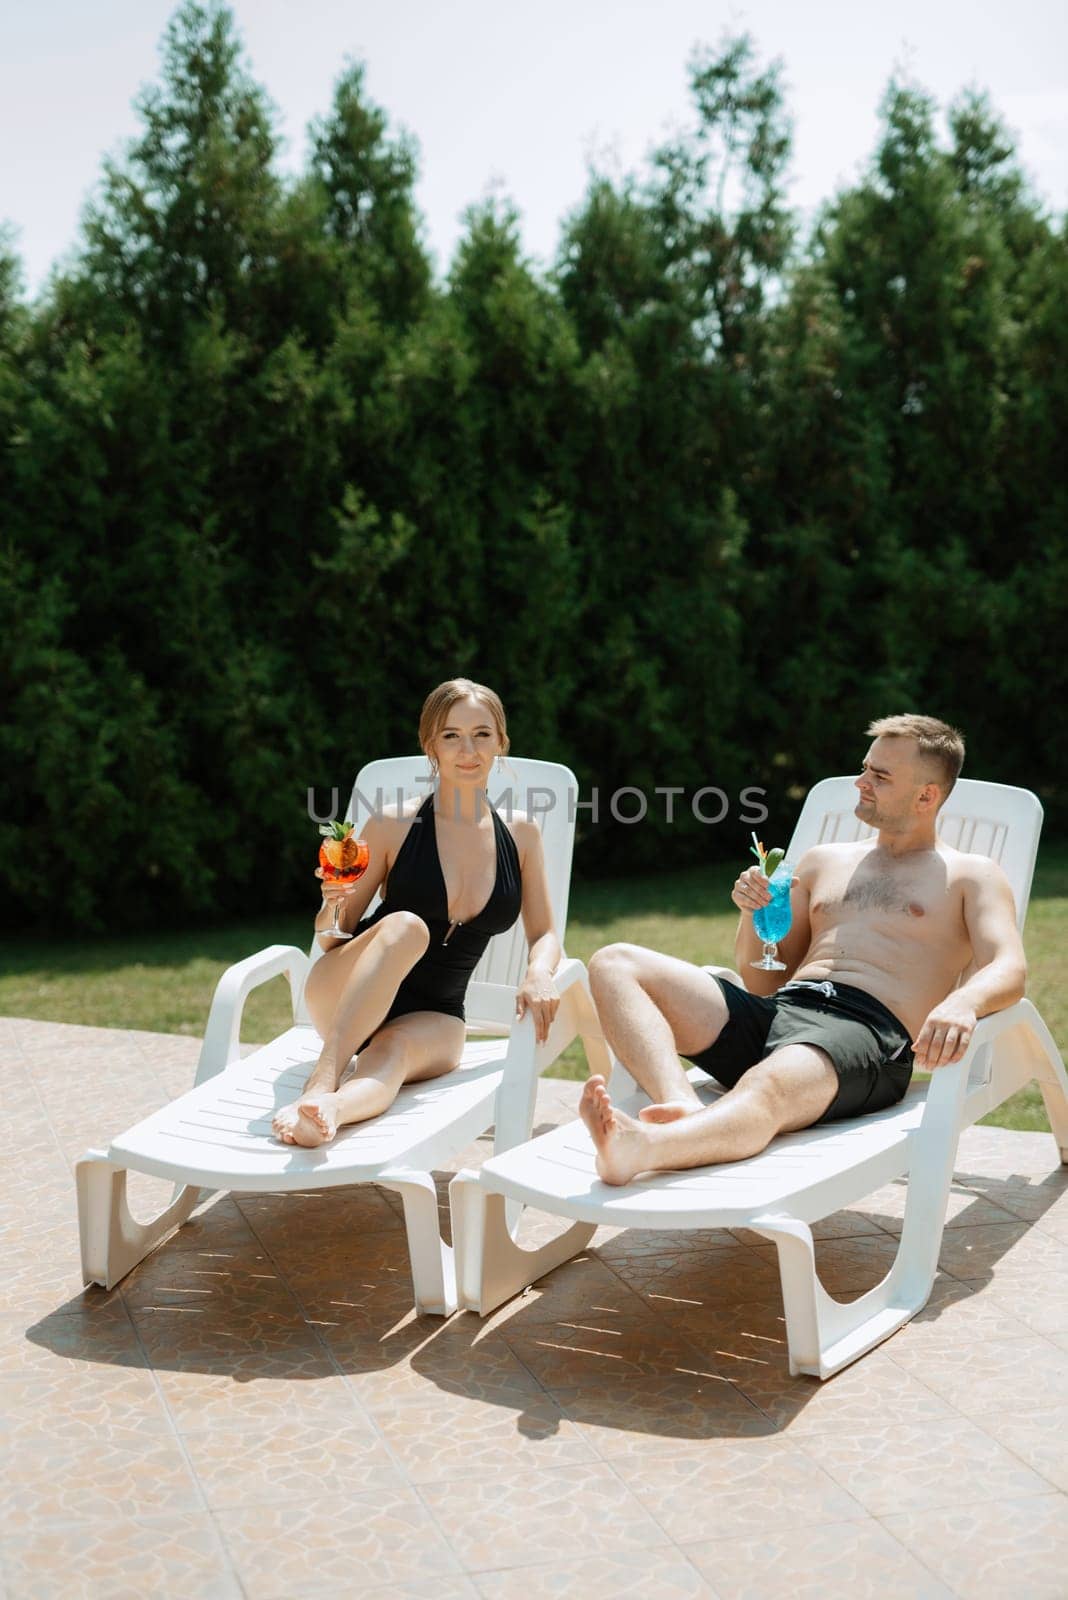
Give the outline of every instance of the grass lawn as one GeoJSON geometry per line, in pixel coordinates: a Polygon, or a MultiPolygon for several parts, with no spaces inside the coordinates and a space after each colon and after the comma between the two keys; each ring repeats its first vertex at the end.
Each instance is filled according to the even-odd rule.
{"type": "MultiPolygon", "coordinates": [[[[225,966],[271,943],[292,943],[306,949],[310,938],[310,915],[245,922],[205,932],[162,931],[123,938],[37,940],[6,938],[0,942],[0,1013],[11,1016],[202,1036],[214,987],[225,966]]],[[[567,932],[567,953],[585,960],[600,946],[623,938],[699,963],[732,964],[735,914],[727,899],[736,870],[725,864],[680,872],[575,885],[567,932]]],[[[1064,952],[1068,939],[1068,846],[1054,844],[1042,850],[1025,933],[1030,972],[1029,991],[1061,1046],[1068,1040],[1068,1010],[1064,952]]],[[[263,1042],[289,1025],[288,983],[278,978],[252,994],[244,1012],[243,1039],[263,1042]]],[[[985,1120],[996,1125],[1020,1129],[1049,1129],[1039,1091],[1033,1086],[1016,1095],[985,1120]]],[[[553,1069],[552,1076],[584,1078],[584,1053],[577,1045],[553,1069]]]]}

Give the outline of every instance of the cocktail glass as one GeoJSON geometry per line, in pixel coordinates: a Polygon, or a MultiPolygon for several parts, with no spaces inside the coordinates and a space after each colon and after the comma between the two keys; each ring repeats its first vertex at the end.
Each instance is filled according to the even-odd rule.
{"type": "MultiPolygon", "coordinates": [[[[352,825],[342,825],[348,827],[348,832],[324,838],[319,851],[319,875],[323,882],[332,882],[348,886],[358,881],[366,871],[369,861],[369,848],[365,840],[355,838],[352,825]]],[[[333,899],[331,927],[324,931],[330,936],[344,941],[354,936],[339,925],[342,896],[333,899]]]]}
{"type": "Polygon", "coordinates": [[[763,942],[763,958],[750,963],[751,967],[766,971],[786,971],[786,965],[777,959],[778,944],[789,932],[792,922],[790,890],[794,873],[793,864],[783,859],[767,881],[772,898],[769,903],[757,909],[753,915],[753,926],[757,935],[763,942]]]}

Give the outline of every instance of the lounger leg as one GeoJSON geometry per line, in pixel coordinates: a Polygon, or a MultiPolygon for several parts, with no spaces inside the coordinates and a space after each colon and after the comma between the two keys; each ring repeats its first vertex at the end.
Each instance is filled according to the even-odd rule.
{"type": "Polygon", "coordinates": [[[571,1259],[586,1247],[596,1230],[594,1225],[578,1222],[553,1241],[535,1250],[518,1246],[508,1229],[505,1196],[487,1192],[480,1182],[478,1173],[469,1169],[459,1172],[450,1183],[449,1193],[457,1271],[457,1289],[460,1308],[484,1316],[559,1265],[571,1259]]]}
{"type": "Polygon", "coordinates": [[[177,1186],[171,1203],[151,1221],[141,1224],[130,1213],[126,1193],[127,1170],[114,1166],[102,1153],[90,1152],[76,1166],[76,1171],[83,1283],[95,1282],[110,1290],[165,1237],[187,1220],[201,1197],[201,1189],[195,1186],[177,1186]]]}
{"type": "Polygon", "coordinates": [[[791,1218],[766,1218],[752,1224],[755,1230],[777,1245],[787,1331],[791,1375],[803,1373],[825,1379],[860,1357],[905,1324],[926,1302],[931,1286],[915,1286],[911,1296],[902,1295],[897,1264],[880,1284],[853,1302],[841,1302],[828,1295],[817,1277],[812,1232],[806,1224],[791,1218]]]}
{"type": "Polygon", "coordinates": [[[436,1184],[430,1173],[415,1171],[390,1171],[377,1178],[375,1182],[400,1194],[403,1200],[415,1304],[419,1313],[447,1316],[457,1309],[453,1249],[441,1237],[436,1184]]]}

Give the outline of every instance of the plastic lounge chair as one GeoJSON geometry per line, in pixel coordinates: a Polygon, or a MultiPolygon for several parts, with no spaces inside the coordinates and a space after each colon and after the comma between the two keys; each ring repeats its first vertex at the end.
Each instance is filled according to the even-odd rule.
{"type": "MultiPolygon", "coordinates": [[[[564,958],[555,978],[562,1002],[546,1043],[536,1045],[531,1017],[515,1022],[515,994],[527,960],[522,922],[492,940],[470,983],[466,1003],[469,1037],[459,1068],[442,1078],[403,1088],[387,1114],[346,1128],[327,1146],[310,1150],[277,1142],[270,1133],[273,1114],[299,1094],[322,1045],[303,1008],[303,984],[319,952],[316,942],[309,957],[295,946],[273,945],[227,969],[215,991],[193,1089],[113,1140],[106,1151],[90,1150],[76,1168],[84,1281],[111,1287],[188,1216],[206,1191],[287,1191],[374,1182],[403,1196],[415,1298],[419,1311],[447,1314],[456,1308],[452,1250],[441,1239],[433,1169],[449,1163],[493,1123],[498,1153],[530,1137],[538,1075],[579,1035],[609,1070],[581,962],[564,958]],[[294,1025],[273,1041],[242,1058],[239,1037],[243,1005],[251,990],[284,972],[292,989],[294,1025]],[[177,1185],[170,1204],[149,1223],[135,1221],[125,1199],[128,1168],[170,1179],[177,1185]]],[[[555,764],[509,757],[516,808],[539,816],[552,908],[562,940],[567,911],[577,783],[569,769],[555,764]]],[[[375,805],[426,793],[426,758],[408,757],[372,763],[359,772],[347,815],[360,819],[375,805]]]]}
{"type": "MultiPolygon", "coordinates": [[[[540,1252],[525,1252],[515,1243],[513,1218],[517,1201],[575,1220],[564,1237],[574,1251],[584,1248],[598,1224],[658,1229],[749,1227],[777,1245],[792,1372],[828,1377],[885,1339],[923,1307],[933,1286],[959,1133],[1031,1080],[1038,1080],[1063,1162],[1068,1162],[1068,1078],[1053,1039],[1032,1003],[1026,999],[980,1021],[965,1058],[912,1088],[900,1104],[883,1112],[779,1137],[760,1155],[734,1163],[663,1173],[619,1187],[604,1185],[596,1175],[592,1142],[579,1120],[487,1161],[480,1173],[460,1172],[450,1187],[461,1306],[484,1315],[546,1271],[540,1252]],[[907,1173],[908,1193],[899,1251],[884,1281],[849,1304],[835,1300],[824,1291],[816,1272],[811,1224],[907,1173]]],[[[939,832],[949,844],[997,859],[1010,879],[1020,927],[1026,913],[1042,815],[1037,797],[1024,789],[961,779],[949,799],[939,832]]],[[[812,844],[871,836],[852,814],[856,793],[851,778],[832,778],[819,783],[808,795],[789,850],[794,860],[812,844]]],[[[617,1062],[612,1089],[632,1114],[648,1102],[617,1062]]],[[[690,1080],[701,1086],[711,1081],[694,1067],[690,1080]]]]}

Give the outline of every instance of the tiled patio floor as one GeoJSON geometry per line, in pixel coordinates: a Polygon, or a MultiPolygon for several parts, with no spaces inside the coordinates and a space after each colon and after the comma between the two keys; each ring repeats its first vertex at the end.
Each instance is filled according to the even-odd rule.
{"type": "MultiPolygon", "coordinates": [[[[826,1384],[788,1376],[774,1249],[748,1234],[597,1234],[593,1249],[490,1318],[419,1319],[411,1313],[404,1235],[393,1197],[375,1189],[218,1199],[112,1292],[81,1288],[72,1174],[74,1160],[190,1084],[198,1045],[186,1038],[2,1020],[4,1149],[0,1198],[6,1270],[0,1301],[4,1430],[0,1556],[6,1596],[299,1600],[323,1596],[611,1600],[945,1597],[1064,1600],[1068,1593],[1068,1178],[1050,1136],[974,1128],[964,1137],[939,1280],[926,1312],[879,1350],[826,1384]]],[[[822,1266],[828,1288],[848,1296],[877,1280],[893,1251],[904,1195],[895,1185],[823,1225],[822,1266]]],[[[538,1108],[542,1126],[571,1113],[577,1085],[544,1083],[538,1108]]],[[[131,1188],[144,1206],[170,1189],[146,1179],[131,1188]]]]}

